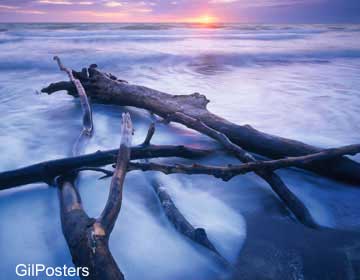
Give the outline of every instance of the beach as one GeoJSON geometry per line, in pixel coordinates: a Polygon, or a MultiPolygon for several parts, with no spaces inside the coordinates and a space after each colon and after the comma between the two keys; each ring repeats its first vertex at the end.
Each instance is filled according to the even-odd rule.
{"type": "MultiPolygon", "coordinates": [[[[190,94],[196,92],[206,95],[210,102],[207,108],[218,115],[238,124],[248,124],[259,130],[325,148],[359,143],[360,81],[360,25],[352,24],[277,25],[257,24],[217,24],[205,27],[197,24],[74,24],[0,24],[0,152],[0,172],[39,162],[68,156],[81,127],[80,102],[64,93],[49,95],[38,93],[47,84],[66,79],[52,59],[57,54],[67,66],[77,70],[96,62],[99,69],[111,73],[124,80],[174,94],[190,94]]],[[[329,229],[317,232],[297,223],[266,183],[253,174],[236,177],[228,183],[203,175],[190,176],[135,172],[129,173],[125,182],[123,206],[110,240],[111,250],[127,279],[220,279],[224,277],[236,279],[355,279],[359,276],[360,208],[357,198],[360,194],[359,187],[335,181],[302,170],[286,169],[277,172],[309,210],[318,224],[329,229]],[[193,225],[206,228],[210,238],[224,257],[237,268],[230,276],[213,256],[178,233],[167,220],[149,183],[153,176],[166,186],[178,208],[193,225]]],[[[41,263],[54,266],[73,263],[61,230],[57,190],[44,184],[36,184],[0,193],[0,218],[6,227],[0,234],[1,259],[0,268],[4,276],[11,280],[17,263],[41,263]]],[[[135,130],[133,144],[142,144],[153,117],[145,110],[93,103],[95,134],[86,148],[86,153],[117,148],[120,138],[120,117],[123,112],[130,112],[135,130]]],[[[213,140],[177,124],[160,124],[152,141],[157,144],[185,144],[195,147],[220,147],[213,140]]],[[[98,215],[106,201],[110,179],[98,180],[99,174],[84,171],[78,187],[86,210],[92,216],[98,215]]],[[[220,152],[199,161],[204,164],[233,164],[238,161],[225,153],[220,152]]],[[[359,155],[352,158],[359,162],[359,155]]]]}

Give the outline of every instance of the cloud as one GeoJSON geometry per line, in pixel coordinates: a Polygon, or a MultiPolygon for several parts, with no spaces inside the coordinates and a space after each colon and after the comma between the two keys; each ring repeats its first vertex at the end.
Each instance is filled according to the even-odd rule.
{"type": "Polygon", "coordinates": [[[149,8],[134,8],[136,9],[132,9],[131,12],[138,13],[151,13],[153,10],[149,8]]]}
{"type": "Polygon", "coordinates": [[[238,2],[238,0],[211,0],[210,3],[216,4],[221,3],[219,4],[224,4],[238,2]]]}
{"type": "Polygon", "coordinates": [[[305,4],[312,4],[326,1],[324,0],[210,0],[209,3],[212,4],[227,4],[238,3],[238,7],[241,8],[259,8],[276,7],[289,6],[305,4]]]}
{"type": "Polygon", "coordinates": [[[39,21],[39,17],[34,16],[46,13],[49,16],[41,16],[40,20],[53,21],[99,21],[107,19],[115,21],[137,21],[141,22],[148,21],[181,21],[187,18],[193,18],[208,15],[217,17],[221,20],[235,22],[307,22],[360,22],[360,0],[355,0],[0,0],[0,21],[39,21]],[[73,18],[73,12],[82,12],[82,17],[73,18]]]}
{"type": "Polygon", "coordinates": [[[113,7],[111,8],[115,7],[119,7],[123,6],[123,3],[116,1],[108,1],[110,2],[105,2],[104,6],[105,5],[107,7],[113,7]]]}
{"type": "Polygon", "coordinates": [[[93,5],[94,3],[95,2],[89,1],[83,1],[75,2],[67,0],[39,0],[36,2],[42,4],[59,5],[93,5]]]}
{"type": "Polygon", "coordinates": [[[5,12],[8,12],[20,14],[35,14],[39,15],[42,14],[46,14],[46,12],[45,11],[30,9],[24,9],[18,6],[2,5],[0,5],[0,11],[3,10],[5,10],[5,12]]]}
{"type": "Polygon", "coordinates": [[[47,12],[39,10],[15,10],[15,13],[26,14],[41,15],[47,14],[47,12]]]}
{"type": "Polygon", "coordinates": [[[20,8],[16,6],[4,5],[0,5],[0,9],[9,10],[13,10],[18,9],[20,8]]]}
{"type": "Polygon", "coordinates": [[[97,17],[101,18],[110,19],[118,19],[125,18],[129,15],[127,13],[121,12],[102,12],[89,10],[86,10],[82,11],[76,11],[70,12],[76,15],[81,15],[97,17]]]}
{"type": "Polygon", "coordinates": [[[70,1],[64,0],[38,0],[37,2],[41,4],[45,4],[60,5],[70,5],[74,4],[70,1]]]}

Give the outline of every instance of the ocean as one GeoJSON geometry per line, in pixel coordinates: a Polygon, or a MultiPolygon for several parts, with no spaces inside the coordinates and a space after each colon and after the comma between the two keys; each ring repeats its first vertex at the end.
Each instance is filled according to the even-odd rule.
{"type": "MultiPolygon", "coordinates": [[[[248,124],[261,131],[302,141],[320,147],[335,147],[360,142],[360,25],[291,25],[217,24],[209,27],[190,24],[0,24],[0,172],[45,160],[68,156],[81,128],[80,103],[64,93],[57,93],[50,96],[38,92],[52,82],[68,79],[64,73],[60,72],[52,58],[57,54],[66,66],[78,70],[95,62],[101,69],[129,82],[176,94],[203,93],[210,99],[209,110],[238,124],[248,124]]],[[[166,219],[148,182],[149,176],[156,176],[168,189],[178,207],[196,227],[204,227],[219,250],[231,263],[235,262],[249,236],[246,218],[259,216],[287,220],[290,215],[265,182],[250,173],[226,183],[206,176],[162,175],[154,173],[133,172],[127,176],[122,210],[110,241],[110,247],[120,267],[128,279],[212,279],[223,274],[223,270],[208,253],[177,233],[166,219]]],[[[0,270],[5,279],[14,279],[15,266],[19,263],[41,263],[54,266],[72,265],[71,258],[61,231],[57,190],[41,183],[0,193],[0,218],[2,225],[0,236],[1,259],[0,270]]],[[[300,170],[282,170],[278,173],[309,209],[319,224],[338,230],[360,231],[360,219],[359,188],[330,180],[300,170]]],[[[95,129],[95,135],[87,147],[86,152],[116,148],[119,142],[121,112],[131,112],[135,127],[134,144],[140,144],[144,138],[152,116],[139,109],[93,104],[95,129]]],[[[86,211],[92,216],[100,214],[108,194],[110,180],[97,180],[100,174],[85,172],[80,178],[79,187],[86,211]]],[[[178,125],[159,125],[153,142],[157,144],[187,144],[204,147],[217,145],[210,139],[178,125]]],[[[233,159],[223,154],[201,161],[214,164],[237,163],[233,159]]],[[[295,279],[301,279],[303,266],[297,263],[294,267],[295,279]]]]}

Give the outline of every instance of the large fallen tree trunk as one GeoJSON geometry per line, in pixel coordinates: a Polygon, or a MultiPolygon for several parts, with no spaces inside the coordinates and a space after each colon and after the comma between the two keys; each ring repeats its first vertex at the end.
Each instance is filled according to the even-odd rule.
{"type": "MultiPolygon", "coordinates": [[[[113,150],[105,151],[99,151],[91,154],[54,160],[47,161],[10,171],[0,173],[0,190],[10,189],[11,188],[28,184],[43,182],[48,184],[52,184],[55,177],[83,167],[98,167],[112,164],[116,161],[116,157],[119,151],[117,148],[113,150]]],[[[189,159],[203,157],[210,154],[211,150],[199,149],[183,146],[161,145],[149,145],[147,146],[137,146],[131,148],[131,160],[150,158],[172,157],[191,158],[189,159]]]]}
{"type": "MultiPolygon", "coordinates": [[[[85,68],[81,73],[73,72],[79,78],[94,101],[102,103],[107,103],[126,106],[132,106],[148,110],[160,116],[165,119],[170,119],[174,113],[180,112],[188,116],[199,120],[209,127],[214,129],[226,135],[231,141],[244,149],[267,157],[276,159],[291,156],[301,156],[318,152],[322,149],[301,142],[271,135],[261,132],[247,125],[241,126],[230,122],[212,113],[207,110],[207,105],[209,101],[206,97],[197,93],[189,95],[172,95],[142,86],[132,85],[118,79],[112,75],[101,72],[96,69],[96,65],[92,65],[88,70],[89,74],[89,79],[85,68]]],[[[297,167],[306,169],[328,177],[356,184],[360,184],[360,164],[344,157],[324,161],[308,163],[303,164],[297,167]]],[[[42,89],[42,92],[51,93],[62,90],[67,90],[70,95],[77,96],[77,94],[70,82],[60,82],[49,85],[47,88],[42,89]]],[[[179,123],[188,126],[186,122],[178,120],[179,123]]]]}

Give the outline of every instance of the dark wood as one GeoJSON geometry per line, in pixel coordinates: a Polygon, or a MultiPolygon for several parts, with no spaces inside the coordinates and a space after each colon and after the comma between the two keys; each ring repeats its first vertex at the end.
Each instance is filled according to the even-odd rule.
{"type": "Polygon", "coordinates": [[[176,229],[177,231],[196,243],[208,249],[221,263],[223,265],[227,267],[230,265],[226,259],[221,255],[211,241],[210,241],[204,228],[194,228],[190,222],[186,219],[178,209],[163,185],[157,180],[152,180],[151,184],[160,202],[162,208],[166,216],[171,223],[176,229]]]}
{"type": "Polygon", "coordinates": [[[155,124],[156,123],[152,122],[149,127],[146,137],[142,145],[143,146],[149,146],[152,138],[155,132],[155,124]]]}
{"type": "Polygon", "coordinates": [[[272,171],[283,168],[290,167],[296,167],[304,162],[314,162],[326,159],[336,158],[343,155],[352,155],[360,153],[360,145],[351,145],[342,147],[330,149],[326,149],[318,153],[301,157],[295,157],[273,160],[250,162],[239,165],[215,166],[195,164],[190,165],[178,164],[166,165],[168,164],[148,163],[135,163],[131,162],[128,167],[129,171],[135,170],[150,171],[158,171],[167,174],[181,173],[190,175],[199,174],[207,174],[223,180],[228,181],[238,175],[244,174],[261,170],[268,170],[272,171]]]}
{"type": "Polygon", "coordinates": [[[99,223],[106,233],[110,233],[113,228],[121,207],[122,201],[123,185],[124,181],[127,171],[127,167],[130,159],[131,147],[131,142],[133,130],[131,119],[129,113],[123,114],[122,121],[122,127],[120,147],[116,162],[115,169],[111,182],[109,196],[107,202],[103,211],[98,219],[99,223]]]}
{"type": "MultiPolygon", "coordinates": [[[[259,169],[254,171],[257,175],[267,182],[272,189],[282,201],[285,205],[294,215],[300,222],[309,227],[315,228],[318,227],[311,214],[301,200],[290,190],[279,176],[271,170],[265,169],[259,169]]],[[[188,127],[209,136],[219,142],[228,151],[236,156],[241,162],[248,163],[257,161],[253,156],[239,146],[235,144],[224,134],[214,129],[209,127],[200,120],[186,115],[185,113],[177,112],[168,116],[168,120],[186,123],[188,127]]]]}
{"type": "MultiPolygon", "coordinates": [[[[207,110],[208,99],[203,95],[196,93],[189,95],[172,95],[149,88],[132,84],[126,83],[98,70],[93,66],[88,69],[90,78],[81,80],[89,94],[95,102],[113,104],[125,106],[132,106],[148,110],[164,118],[165,119],[177,112],[183,113],[190,117],[200,120],[206,125],[224,134],[234,143],[246,150],[255,153],[271,158],[276,159],[292,156],[293,157],[316,153],[323,149],[305,144],[301,142],[272,135],[261,132],[247,125],[238,125],[230,122],[212,113],[207,110]]],[[[328,177],[354,184],[360,184],[360,164],[345,157],[340,157],[335,159],[309,163],[305,163],[299,166],[300,167],[328,177]]],[[[66,85],[62,82],[52,84],[41,91],[49,94],[61,90],[67,90],[70,95],[76,96],[75,91],[71,87],[71,82],[66,85]]],[[[178,121],[187,127],[188,123],[178,121]]]]}
{"type": "Polygon", "coordinates": [[[88,268],[89,273],[89,277],[80,277],[83,279],[101,280],[124,279],[124,277],[117,265],[109,249],[108,242],[109,236],[105,234],[93,218],[88,217],[82,206],[80,197],[72,181],[65,177],[61,177],[58,182],[60,203],[61,207],[61,218],[62,230],[70,251],[74,265],[77,267],[88,268]]]}
{"type": "MultiPolygon", "coordinates": [[[[190,165],[178,164],[169,165],[165,164],[149,163],[139,163],[129,162],[128,171],[138,170],[147,171],[158,171],[167,174],[181,173],[190,175],[199,174],[204,174],[211,175],[217,178],[220,178],[225,181],[229,181],[234,177],[243,174],[260,170],[268,170],[272,171],[283,168],[296,167],[304,162],[315,162],[321,160],[326,160],[346,155],[354,155],[360,153],[360,144],[355,145],[350,145],[342,147],[322,150],[322,151],[314,154],[298,157],[292,157],[281,159],[250,162],[239,165],[214,166],[195,164],[190,165]]],[[[107,170],[90,168],[85,167],[79,171],[88,170],[98,171],[108,175],[113,173],[107,170]]]]}
{"type": "MultiPolygon", "coordinates": [[[[210,250],[211,253],[215,255],[220,262],[228,268],[229,264],[225,258],[221,255],[211,241],[209,240],[205,229],[201,228],[194,228],[190,222],[186,219],[176,206],[168,193],[165,188],[159,180],[153,177],[149,181],[155,192],[162,208],[167,218],[179,233],[187,237],[191,240],[210,250]]],[[[154,135],[156,127],[154,122],[150,124],[146,137],[142,145],[146,147],[150,145],[151,140],[154,135]]],[[[109,171],[99,171],[105,174],[109,171]]],[[[144,162],[147,162],[146,158],[144,162]]]]}
{"type": "MultiPolygon", "coordinates": [[[[80,274],[81,279],[104,280],[123,280],[124,276],[117,265],[109,249],[108,242],[112,228],[105,227],[102,219],[93,219],[89,218],[83,208],[80,195],[75,186],[75,182],[78,172],[73,171],[66,174],[63,174],[56,178],[56,184],[59,190],[59,197],[61,212],[61,221],[63,233],[69,247],[73,262],[75,266],[82,269],[87,268],[89,273],[88,275],[80,274]]],[[[92,110],[85,91],[80,81],[74,77],[71,69],[65,68],[58,57],[54,57],[59,66],[60,70],[67,73],[71,81],[75,84],[77,92],[80,97],[83,114],[83,126],[80,135],[73,148],[73,155],[79,155],[84,147],[83,141],[92,137],[93,131],[92,110]]],[[[122,140],[117,159],[117,167],[114,173],[115,182],[118,182],[117,188],[121,189],[114,194],[114,187],[112,183],[109,199],[106,205],[107,212],[117,213],[113,216],[112,224],[114,224],[120,209],[122,197],[121,195],[115,198],[114,195],[121,194],[122,186],[126,172],[130,151],[130,145],[124,145],[122,140]]],[[[131,139],[132,127],[131,121],[129,115],[123,115],[122,122],[122,139],[131,139]],[[131,131],[127,130],[130,125],[131,131]]]]}
{"type": "MultiPolygon", "coordinates": [[[[28,184],[43,182],[51,185],[55,177],[83,167],[99,167],[115,163],[119,149],[113,149],[115,150],[99,151],[91,154],[48,161],[20,168],[15,170],[2,172],[0,174],[0,190],[4,190],[28,184]]],[[[147,146],[137,146],[131,148],[131,160],[150,158],[173,157],[190,158],[190,159],[203,157],[208,155],[212,152],[211,150],[199,149],[184,146],[162,145],[151,145],[147,146]]]]}
{"type": "MultiPolygon", "coordinates": [[[[57,63],[61,71],[65,72],[68,76],[72,84],[75,86],[77,95],[79,97],[83,113],[83,134],[91,135],[93,133],[93,129],[92,110],[85,90],[82,84],[79,79],[75,77],[73,72],[70,68],[66,68],[62,63],[59,57],[55,55],[54,59],[57,63]]],[[[82,75],[78,77],[85,78],[89,77],[87,75],[83,75],[85,71],[81,71],[82,75]]]]}

